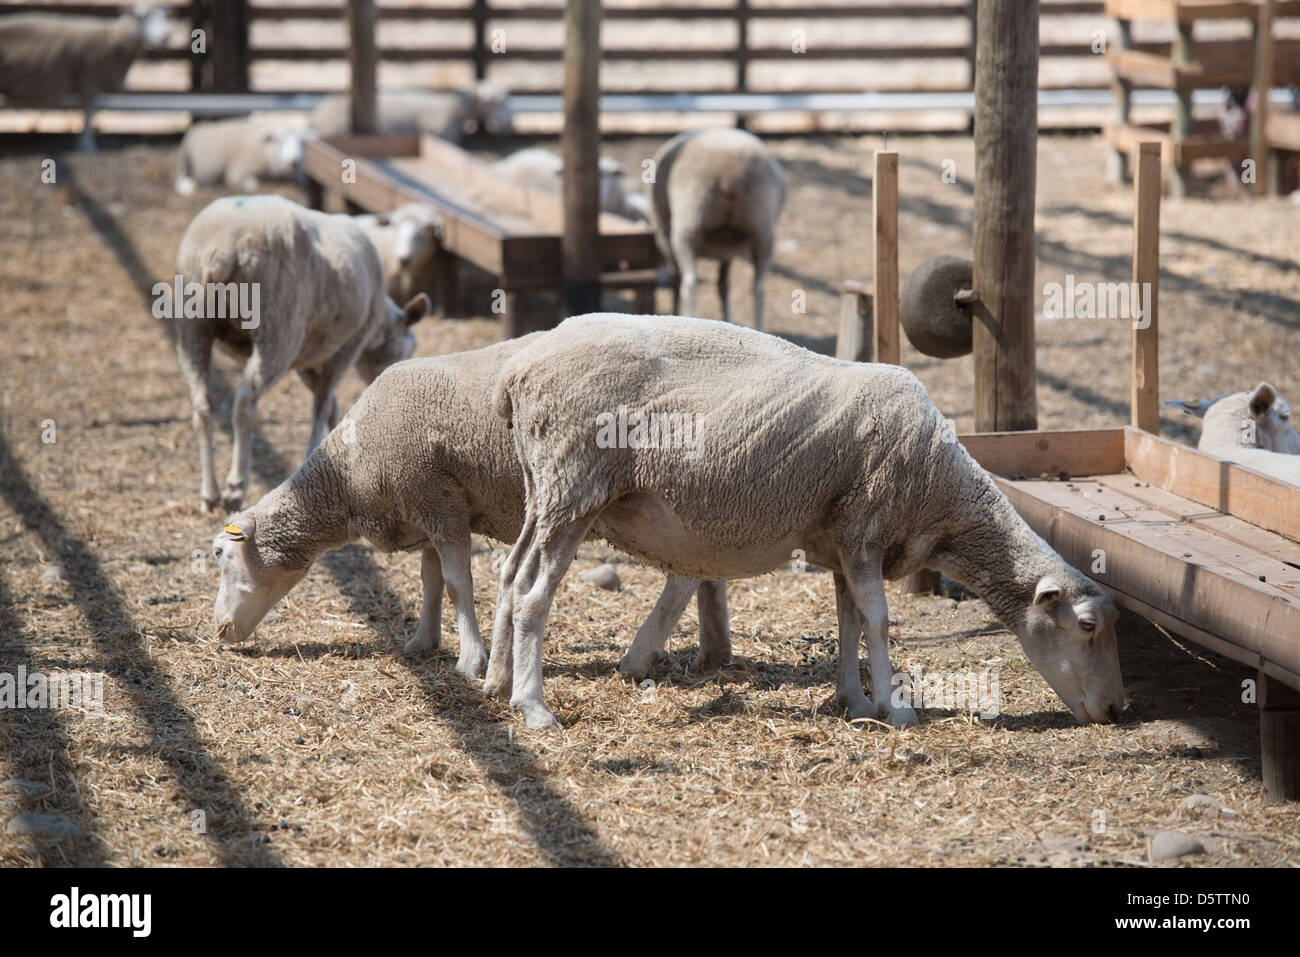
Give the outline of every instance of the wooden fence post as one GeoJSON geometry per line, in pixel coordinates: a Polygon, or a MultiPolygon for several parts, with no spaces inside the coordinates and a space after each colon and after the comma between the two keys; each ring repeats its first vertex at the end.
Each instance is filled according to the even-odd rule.
{"type": "MultiPolygon", "coordinates": [[[[1176,143],[1185,140],[1195,135],[1195,123],[1193,111],[1193,91],[1189,89],[1176,90],[1174,119],[1171,128],[1172,138],[1176,143]]],[[[1188,65],[1195,61],[1196,53],[1192,22],[1177,22],[1175,26],[1175,36],[1172,44],[1171,57],[1175,67],[1188,65]]],[[[1181,200],[1188,195],[1192,181],[1191,165],[1173,167],[1170,190],[1171,198],[1181,200]]]]}
{"type": "Polygon", "coordinates": [[[474,34],[473,59],[476,80],[485,80],[487,75],[488,46],[487,42],[488,0],[474,0],[471,10],[472,25],[474,34]]]}
{"type": "MultiPolygon", "coordinates": [[[[1126,126],[1130,123],[1132,83],[1128,80],[1115,75],[1112,80],[1111,86],[1115,101],[1115,111],[1112,121],[1118,126],[1126,126]]],[[[1111,181],[1118,183],[1124,182],[1128,174],[1127,166],[1128,156],[1124,150],[1112,147],[1108,150],[1108,176],[1111,181]]],[[[1119,50],[1130,50],[1133,46],[1131,21],[1126,19],[1116,19],[1119,50]]]]}
{"type": "Polygon", "coordinates": [[[898,241],[898,151],[877,150],[874,154],[873,193],[873,271],[874,361],[897,364],[900,360],[898,241]]]}
{"type": "Polygon", "coordinates": [[[1039,27],[1039,0],[980,0],[976,86],[974,237],[974,286],[980,297],[974,308],[975,431],[1010,431],[1036,429],[1035,280],[1035,210],[1039,27]]]}
{"type": "Polygon", "coordinates": [[[191,9],[191,27],[204,30],[206,51],[202,54],[191,54],[191,88],[197,92],[247,92],[249,88],[249,29],[248,0],[194,0],[191,9]]]}
{"type": "Polygon", "coordinates": [[[1270,190],[1270,152],[1268,147],[1267,132],[1269,105],[1269,93],[1273,84],[1274,61],[1273,23],[1275,10],[1274,0],[1261,0],[1255,27],[1256,46],[1255,83],[1256,103],[1250,131],[1250,142],[1251,156],[1255,163],[1255,180],[1253,191],[1259,195],[1263,195],[1270,190]]]}
{"type": "Polygon", "coordinates": [[[377,48],[375,38],[377,15],[375,0],[349,0],[348,7],[350,82],[350,121],[352,134],[373,134],[377,131],[376,94],[377,48]]]}
{"type": "Polygon", "coordinates": [[[563,190],[565,213],[563,242],[564,304],[566,316],[598,311],[600,299],[599,266],[599,109],[602,11],[601,0],[566,0],[564,69],[563,190]]]}
{"type": "Polygon", "coordinates": [[[1132,426],[1154,434],[1159,434],[1158,294],[1161,185],[1161,146],[1159,142],[1140,142],[1134,159],[1135,194],[1132,278],[1138,302],[1146,301],[1146,313],[1139,322],[1134,320],[1132,330],[1131,379],[1130,399],[1132,426]]]}

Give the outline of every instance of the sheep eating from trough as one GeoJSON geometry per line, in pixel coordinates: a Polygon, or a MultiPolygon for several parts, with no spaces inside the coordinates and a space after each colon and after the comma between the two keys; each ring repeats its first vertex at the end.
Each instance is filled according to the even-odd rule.
{"type": "MultiPolygon", "coordinates": [[[[466,91],[391,90],[378,92],[376,99],[377,134],[418,136],[428,134],[459,144],[466,133],[476,128],[492,133],[509,132],[513,123],[513,114],[509,108],[505,91],[491,82],[480,81],[466,91]]],[[[325,97],[311,113],[310,126],[324,136],[342,136],[351,133],[350,98],[344,94],[325,97]]]]}
{"type": "MultiPolygon", "coordinates": [[[[493,164],[494,172],[512,182],[559,194],[563,187],[563,158],[549,150],[538,148],[527,148],[515,152],[493,164]]],[[[625,167],[612,157],[599,157],[599,204],[602,211],[613,213],[636,222],[648,222],[650,218],[648,200],[641,194],[627,192],[624,187],[625,167]]]]}
{"type": "MultiPolygon", "coordinates": [[[[486,657],[475,614],[470,561],[472,531],[506,542],[517,538],[524,513],[524,481],[505,422],[491,409],[491,389],[503,363],[538,334],[467,353],[409,360],[390,367],[367,388],[340,424],[289,478],[250,509],[235,515],[212,544],[221,575],[214,612],[223,640],[244,641],[271,607],[300,580],[319,553],[363,537],[384,551],[422,550],[423,605],[417,630],[404,649],[407,654],[434,650],[441,642],[441,603],[444,584],[456,611],[460,648],[457,671],[470,676],[481,675],[486,657]]],[[[730,658],[725,584],[670,576],[655,610],[643,626],[644,641],[661,646],[696,588],[700,607],[700,649],[695,668],[718,666],[730,658]]]]}
{"type": "Polygon", "coordinates": [[[302,162],[304,131],[291,129],[265,119],[232,118],[194,124],[185,134],[178,149],[178,173],[175,188],[182,195],[191,195],[197,185],[221,185],[247,192],[256,191],[264,180],[293,180],[302,162]]]}
{"type": "Polygon", "coordinates": [[[415,293],[419,284],[425,280],[444,233],[443,219],[434,205],[424,203],[408,203],[386,214],[360,214],[353,217],[366,233],[377,250],[386,280],[388,294],[397,301],[403,301],[415,293]]]}
{"type": "Polygon", "coordinates": [[[421,295],[400,308],[386,295],[384,277],[375,247],[350,216],[319,213],[278,196],[220,198],[201,210],[183,235],[175,260],[176,284],[190,304],[190,289],[198,290],[196,314],[178,317],[176,351],[191,394],[194,426],[200,445],[201,509],[208,512],[220,503],[233,512],[242,502],[250,477],[253,428],[258,397],[292,368],[313,393],[313,420],[308,452],[315,448],[339,417],[334,388],[353,365],[368,382],[389,365],[411,356],[415,344],[409,326],[430,311],[428,297],[421,295]],[[246,361],[233,405],[233,452],[231,469],[219,501],[213,460],[209,376],[214,343],[246,361]],[[231,308],[236,298],[253,306],[248,317],[231,308]]]}
{"type": "Polygon", "coordinates": [[[1261,382],[1255,389],[1221,396],[1208,401],[1164,400],[1167,404],[1202,418],[1204,422],[1197,449],[1213,452],[1222,449],[1255,448],[1281,453],[1300,454],[1300,437],[1295,428],[1290,405],[1269,382],[1261,382]]]}
{"type": "Polygon", "coordinates": [[[699,319],[594,314],[569,319],[506,361],[494,390],[494,408],[511,425],[527,488],[524,526],[504,566],[485,691],[509,698],[531,727],[558,727],[542,696],[542,638],[553,594],[578,545],[589,532],[670,573],[705,579],[750,578],[786,564],[797,554],[834,572],[840,642],[838,699],[851,719],[882,717],[898,726],[916,722],[915,711],[892,701],[884,581],[924,568],[938,569],[979,593],[1018,638],[1027,656],[1080,722],[1117,720],[1124,701],[1115,635],[1116,609],[1108,596],[1036,535],[958,440],[915,376],[899,366],[838,361],[745,328],[699,319]],[[656,439],[608,443],[593,440],[612,409],[622,417],[674,414],[697,421],[696,454],[656,439]],[[865,628],[874,701],[864,694],[859,676],[858,641],[865,628]]]}
{"type": "Polygon", "coordinates": [[[757,137],[737,129],[709,129],[684,133],[666,142],[654,155],[654,183],[651,194],[651,211],[657,244],[675,282],[673,312],[695,315],[699,258],[719,259],[718,286],[724,321],[730,321],[728,286],[731,259],[737,256],[747,256],[753,264],[754,329],[762,330],[764,303],[764,276],[774,254],[776,224],[785,203],[787,189],[783,170],[757,137]]]}

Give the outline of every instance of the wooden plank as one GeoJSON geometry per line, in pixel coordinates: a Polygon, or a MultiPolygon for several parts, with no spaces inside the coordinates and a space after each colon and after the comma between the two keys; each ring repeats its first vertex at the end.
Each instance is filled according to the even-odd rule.
{"type": "Polygon", "coordinates": [[[995,475],[1048,476],[1055,479],[1063,472],[1072,477],[1121,472],[1125,467],[1123,430],[1116,428],[1104,429],[1077,429],[1052,431],[973,433],[958,436],[966,449],[984,469],[995,475]]]}
{"type": "Polygon", "coordinates": [[[1070,562],[1110,590],[1139,601],[1189,629],[1217,637],[1222,642],[1214,650],[1255,667],[1270,661],[1285,674],[1300,677],[1300,600],[1280,596],[1265,583],[1254,582],[1234,568],[1216,564],[1188,562],[1177,549],[1192,536],[1175,541],[1157,527],[1143,529],[1141,523],[1125,519],[1110,523],[1098,521],[1058,498],[1066,483],[996,481],[1029,525],[1070,562]],[[1091,572],[1099,551],[1105,555],[1105,574],[1091,572]]]}
{"type": "MultiPolygon", "coordinates": [[[[1190,22],[1200,19],[1219,19],[1254,18],[1258,10],[1260,0],[1106,0],[1105,11],[1109,16],[1142,20],[1172,20],[1190,22]]],[[[1300,16],[1300,3],[1295,0],[1285,0],[1278,4],[1277,16],[1300,16]]]]}
{"type": "Polygon", "coordinates": [[[873,197],[873,296],[874,358],[877,362],[899,364],[900,358],[898,239],[898,152],[878,150],[874,154],[873,197]]]}
{"type": "Polygon", "coordinates": [[[1266,127],[1267,133],[1267,144],[1269,148],[1300,152],[1300,113],[1270,113],[1266,127]]]}
{"type": "Polygon", "coordinates": [[[981,295],[973,310],[975,425],[978,431],[1023,430],[1036,428],[1035,271],[1035,224],[1039,3],[1035,0],[981,0],[978,10],[975,145],[974,256],[974,287],[981,295]]]}
{"type": "Polygon", "coordinates": [[[1300,489],[1242,466],[1230,463],[1197,450],[1175,444],[1130,427],[1125,429],[1125,457],[1133,473],[1142,480],[1300,543],[1300,489]]]}
{"type": "Polygon", "coordinates": [[[1161,176],[1161,147],[1159,141],[1139,143],[1134,158],[1135,197],[1133,231],[1132,281],[1141,292],[1140,299],[1146,302],[1146,314],[1138,321],[1133,322],[1131,332],[1130,425],[1158,435],[1160,422],[1158,308],[1161,176]]]}

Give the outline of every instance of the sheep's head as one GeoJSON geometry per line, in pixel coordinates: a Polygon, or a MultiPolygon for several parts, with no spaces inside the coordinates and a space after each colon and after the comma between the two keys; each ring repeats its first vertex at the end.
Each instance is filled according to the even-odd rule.
{"type": "Polygon", "coordinates": [[[470,91],[471,107],[471,116],[481,130],[491,133],[508,133],[513,127],[513,114],[508,105],[506,92],[500,86],[484,81],[478,81],[470,91]]]}
{"type": "Polygon", "coordinates": [[[1262,381],[1250,395],[1248,407],[1255,424],[1255,436],[1259,447],[1266,450],[1291,454],[1300,454],[1300,436],[1293,425],[1290,405],[1271,384],[1262,381]]]}
{"type": "Polygon", "coordinates": [[[392,299],[386,297],[386,317],[375,337],[362,351],[356,366],[359,373],[367,383],[372,382],[386,368],[411,356],[415,348],[415,339],[409,327],[431,312],[431,303],[427,295],[421,292],[400,309],[392,299]]]}
{"type": "Polygon", "coordinates": [[[260,554],[256,539],[256,517],[251,509],[234,515],[213,540],[212,553],[219,566],[219,583],[214,609],[217,638],[224,643],[242,643],[250,637],[258,624],[270,610],[306,573],[306,568],[284,568],[267,563],[260,554]]]}
{"type": "Polygon", "coordinates": [[[140,37],[147,47],[160,47],[166,44],[170,34],[170,23],[165,9],[158,7],[152,7],[144,3],[137,3],[134,8],[134,12],[140,37]]]}
{"type": "Polygon", "coordinates": [[[302,164],[304,136],[303,132],[279,127],[267,127],[259,130],[258,147],[260,151],[261,167],[259,173],[269,179],[293,179],[302,164]]]}
{"type": "Polygon", "coordinates": [[[1021,645],[1030,661],[1043,676],[1080,723],[1117,721],[1123,708],[1124,696],[1115,631],[1118,613],[1112,601],[1091,582],[1081,576],[1067,578],[1068,586],[1050,576],[1044,576],[1037,584],[1034,596],[1017,631],[1021,645]]]}
{"type": "Polygon", "coordinates": [[[411,203],[400,207],[389,214],[382,215],[377,219],[378,225],[393,229],[393,252],[400,269],[418,268],[427,263],[437,251],[444,234],[442,218],[431,204],[411,203]]]}

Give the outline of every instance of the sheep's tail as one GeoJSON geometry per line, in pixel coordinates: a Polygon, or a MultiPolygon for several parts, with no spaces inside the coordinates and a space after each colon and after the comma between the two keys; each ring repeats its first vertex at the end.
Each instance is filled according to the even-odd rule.
{"type": "Polygon", "coordinates": [[[204,284],[230,282],[235,276],[238,264],[238,253],[229,247],[216,245],[207,247],[200,255],[199,272],[199,281],[204,284]]]}
{"type": "Polygon", "coordinates": [[[511,427],[513,423],[513,406],[511,393],[516,381],[516,375],[510,371],[503,371],[494,385],[492,403],[494,411],[507,422],[507,427],[511,427]]]}

